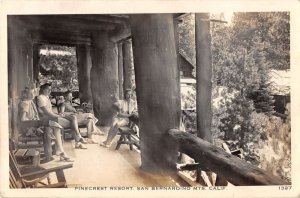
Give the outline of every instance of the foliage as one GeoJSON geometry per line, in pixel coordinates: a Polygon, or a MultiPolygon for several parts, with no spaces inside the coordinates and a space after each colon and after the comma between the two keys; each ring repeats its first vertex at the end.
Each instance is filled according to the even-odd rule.
{"type": "Polygon", "coordinates": [[[187,92],[186,94],[182,93],[181,94],[181,102],[183,106],[182,109],[184,109],[182,113],[183,113],[182,116],[184,126],[186,131],[190,133],[196,133],[197,128],[196,111],[196,96],[195,87],[192,87],[192,90],[187,92]]]}
{"type": "Polygon", "coordinates": [[[77,62],[75,50],[74,48],[62,46],[42,46],[41,49],[46,49],[48,53],[46,55],[41,54],[39,63],[41,68],[47,75],[39,75],[39,79],[41,83],[48,82],[52,82],[52,86],[54,91],[65,90],[78,90],[77,62]],[[56,50],[58,51],[71,52],[67,54],[51,54],[49,53],[51,50],[56,50]]]}
{"type": "MultiPolygon", "coordinates": [[[[264,141],[260,141],[258,145],[257,153],[260,157],[260,167],[271,172],[275,175],[279,176],[288,182],[291,182],[291,131],[290,118],[286,119],[286,121],[274,116],[269,116],[263,113],[257,113],[253,112],[251,117],[255,123],[256,130],[261,132],[265,136],[266,140],[264,141]]],[[[290,108],[287,104],[286,114],[290,117],[290,108]]]]}
{"type": "MultiPolygon", "coordinates": [[[[255,109],[258,112],[263,112],[269,115],[273,114],[273,99],[269,90],[269,75],[270,67],[275,68],[279,68],[289,67],[289,60],[282,62],[281,66],[275,64],[273,59],[270,58],[270,50],[273,53],[282,53],[281,50],[275,48],[281,44],[274,44],[270,34],[275,32],[273,26],[279,21],[278,16],[282,13],[235,13],[232,26],[228,26],[221,24],[214,24],[212,28],[212,54],[214,73],[214,86],[218,85],[227,86],[229,95],[234,91],[238,91],[235,98],[225,104],[225,112],[226,116],[221,119],[221,123],[218,127],[224,134],[224,140],[238,141],[238,146],[244,149],[245,159],[256,165],[259,164],[259,157],[257,153],[258,143],[263,138],[262,133],[254,128],[256,124],[251,117],[255,109]]],[[[288,50],[283,54],[289,54],[288,50]]],[[[281,38],[283,41],[287,38],[281,38]]],[[[283,14],[283,18],[287,15],[283,14]]]]}
{"type": "MultiPolygon", "coordinates": [[[[246,160],[265,169],[269,169],[288,181],[290,177],[290,121],[284,123],[281,119],[272,117],[273,111],[273,100],[270,90],[270,78],[269,74],[271,69],[288,69],[290,64],[289,55],[289,13],[281,12],[271,12],[267,13],[235,13],[231,26],[221,23],[211,23],[213,80],[212,107],[213,112],[212,129],[215,145],[227,140],[231,143],[231,149],[242,148],[246,160]],[[273,160],[267,155],[272,155],[276,156],[273,160]],[[286,150],[288,156],[285,156],[283,150],[286,150]],[[219,88],[224,86],[224,90],[219,88]],[[274,167],[270,168],[273,163],[274,167]]],[[[194,21],[193,16],[186,16],[181,24],[179,24],[179,49],[182,54],[194,61],[195,57],[194,47],[195,45],[194,21]]],[[[196,115],[190,114],[192,118],[188,120],[189,131],[195,130],[196,115]]],[[[183,99],[192,103],[195,98],[195,94],[191,94],[183,99]]]]}

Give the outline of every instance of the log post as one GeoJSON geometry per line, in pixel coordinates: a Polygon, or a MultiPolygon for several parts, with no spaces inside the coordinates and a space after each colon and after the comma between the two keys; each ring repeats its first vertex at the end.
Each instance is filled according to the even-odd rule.
{"type": "Polygon", "coordinates": [[[98,118],[101,125],[110,125],[112,117],[115,112],[112,107],[117,100],[118,92],[118,64],[117,45],[109,40],[108,34],[105,32],[94,32],[92,35],[92,58],[91,81],[91,87],[93,100],[94,112],[96,117],[98,118]]]}
{"type": "Polygon", "coordinates": [[[40,44],[35,43],[34,45],[33,43],[33,80],[37,80],[39,75],[40,67],[39,63],[40,59],[40,53],[39,55],[40,48],[40,44]]]}
{"type": "Polygon", "coordinates": [[[173,18],[171,14],[144,14],[140,15],[131,15],[130,19],[132,34],[135,74],[136,78],[137,98],[140,122],[141,159],[142,163],[142,169],[147,171],[163,173],[176,171],[177,149],[176,144],[166,136],[167,130],[173,127],[178,128],[180,120],[180,97],[179,74],[177,63],[176,51],[174,33],[173,18]]]}
{"type": "Polygon", "coordinates": [[[132,64],[133,64],[131,59],[131,55],[132,51],[131,49],[132,45],[130,41],[129,40],[125,40],[127,41],[124,41],[122,46],[123,58],[123,93],[125,93],[126,89],[131,89],[132,87],[132,81],[131,83],[132,77],[131,71],[132,69],[132,64]]]}
{"type": "Polygon", "coordinates": [[[171,137],[179,143],[179,151],[184,153],[198,161],[201,168],[210,170],[214,172],[234,185],[240,186],[249,185],[287,185],[288,183],[253,165],[244,161],[237,157],[228,153],[222,149],[217,147],[210,143],[189,133],[183,132],[176,129],[172,129],[168,132],[171,137]]]}
{"type": "Polygon", "coordinates": [[[50,133],[52,133],[52,131],[49,127],[45,127],[45,133],[43,137],[43,144],[45,156],[47,162],[50,161],[51,161],[52,153],[52,147],[51,142],[50,133]]]}
{"type": "Polygon", "coordinates": [[[119,90],[119,98],[120,100],[124,99],[123,84],[123,56],[122,47],[122,43],[120,43],[122,42],[118,43],[118,74],[119,90]]]}
{"type": "Polygon", "coordinates": [[[90,72],[91,68],[90,51],[90,46],[86,45],[78,45],[77,47],[76,45],[77,65],[78,69],[77,71],[78,75],[79,87],[79,93],[80,103],[86,102],[90,102],[92,101],[92,97],[90,85],[90,72]]]}
{"type": "Polygon", "coordinates": [[[210,26],[209,13],[199,13],[195,15],[195,19],[196,51],[196,91],[197,95],[196,97],[197,119],[197,133],[199,137],[207,141],[212,142],[211,125],[212,118],[211,101],[212,83],[211,81],[212,77],[211,54],[211,47],[210,26]]]}

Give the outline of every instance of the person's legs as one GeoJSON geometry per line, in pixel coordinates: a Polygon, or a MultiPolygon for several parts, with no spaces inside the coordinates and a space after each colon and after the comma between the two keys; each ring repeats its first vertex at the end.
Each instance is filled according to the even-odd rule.
{"type": "Polygon", "coordinates": [[[94,119],[88,118],[89,119],[85,120],[84,125],[86,125],[87,129],[87,132],[88,140],[87,140],[89,144],[96,144],[96,143],[92,138],[94,132],[98,130],[94,129],[96,128],[95,124],[93,120],[94,119]]]}
{"type": "Polygon", "coordinates": [[[104,135],[104,133],[97,128],[95,124],[96,124],[97,120],[94,116],[93,114],[89,113],[79,113],[81,114],[76,114],[77,120],[79,125],[86,125],[86,126],[88,130],[88,136],[91,136],[92,134],[99,135],[104,135]]]}
{"type": "Polygon", "coordinates": [[[75,148],[78,149],[87,149],[83,144],[82,146],[81,142],[86,144],[87,142],[87,141],[83,139],[83,138],[79,132],[77,121],[76,117],[73,115],[69,115],[71,116],[66,116],[66,118],[59,117],[58,122],[63,128],[66,128],[70,127],[71,128],[73,133],[74,133],[75,139],[75,148]]]}
{"type": "Polygon", "coordinates": [[[74,133],[75,137],[75,141],[78,142],[82,139],[83,139],[79,131],[77,120],[76,116],[74,115],[66,115],[63,119],[61,116],[58,120],[58,122],[63,128],[67,128],[70,127],[75,134],[74,133]]]}
{"type": "Polygon", "coordinates": [[[52,127],[54,135],[56,139],[55,142],[56,140],[57,149],[56,151],[56,155],[60,156],[60,160],[65,161],[74,161],[70,159],[71,158],[67,156],[63,148],[63,146],[61,134],[61,129],[56,127],[52,127]]]}
{"type": "Polygon", "coordinates": [[[111,128],[109,130],[108,135],[106,141],[105,141],[101,144],[99,145],[105,146],[110,145],[110,144],[114,138],[117,134],[118,130],[119,127],[128,125],[129,122],[128,119],[121,119],[119,120],[118,118],[114,118],[112,124],[111,128]]]}
{"type": "Polygon", "coordinates": [[[57,148],[56,153],[57,155],[63,153],[64,153],[63,145],[61,137],[61,132],[59,128],[53,127],[52,126],[54,137],[55,135],[56,140],[55,140],[57,148]]]}

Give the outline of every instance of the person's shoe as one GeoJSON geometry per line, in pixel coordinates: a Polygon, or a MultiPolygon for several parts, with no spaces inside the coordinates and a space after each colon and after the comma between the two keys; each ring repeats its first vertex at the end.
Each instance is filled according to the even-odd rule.
{"type": "Polygon", "coordinates": [[[78,142],[77,144],[76,142],[75,149],[87,149],[87,147],[85,147],[82,143],[78,142]]]}
{"type": "Polygon", "coordinates": [[[87,139],[88,144],[97,144],[97,142],[96,142],[92,139],[88,138],[90,139],[87,139]]]}
{"type": "Polygon", "coordinates": [[[79,141],[84,144],[88,144],[88,140],[87,142],[84,138],[81,137],[79,141]]]}
{"type": "Polygon", "coordinates": [[[61,153],[60,156],[60,161],[70,162],[74,162],[74,160],[73,160],[64,153],[61,153]]]}
{"type": "Polygon", "coordinates": [[[101,142],[99,145],[104,147],[109,148],[111,144],[104,141],[105,142],[101,142]]]}

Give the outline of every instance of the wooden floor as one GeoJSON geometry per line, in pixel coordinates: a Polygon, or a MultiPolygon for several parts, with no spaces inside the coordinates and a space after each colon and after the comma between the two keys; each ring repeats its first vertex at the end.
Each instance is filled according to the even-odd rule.
{"type": "MultiPolygon", "coordinates": [[[[177,176],[170,177],[170,176],[155,175],[144,172],[140,170],[140,153],[136,150],[130,151],[129,146],[122,144],[119,150],[115,150],[117,140],[119,137],[118,135],[110,148],[101,147],[99,144],[86,144],[88,149],[84,150],[80,149],[74,149],[74,141],[66,141],[64,145],[66,153],[74,160],[73,168],[65,170],[65,174],[68,185],[68,187],[91,186],[123,186],[121,187],[130,186],[138,187],[141,186],[186,186],[187,184],[177,176]]],[[[93,136],[93,139],[97,142],[105,141],[106,135],[102,136],[93,136]]],[[[108,129],[107,127],[105,128],[100,129],[106,133],[107,133],[108,129]]]]}

